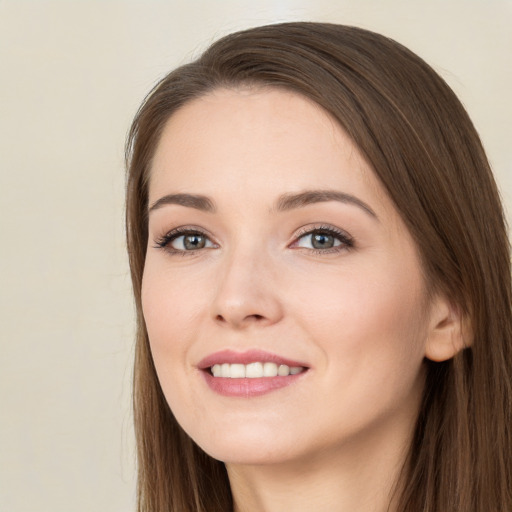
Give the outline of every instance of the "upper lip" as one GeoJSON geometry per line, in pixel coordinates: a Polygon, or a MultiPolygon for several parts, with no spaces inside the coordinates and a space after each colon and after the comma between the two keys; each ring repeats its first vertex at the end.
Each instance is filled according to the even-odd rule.
{"type": "Polygon", "coordinates": [[[242,352],[237,352],[229,349],[225,349],[211,354],[202,359],[197,365],[199,369],[206,369],[211,367],[216,364],[228,363],[231,364],[249,364],[255,362],[272,362],[281,365],[286,365],[290,367],[307,367],[307,365],[302,362],[296,361],[271,353],[261,350],[255,349],[242,352]]]}

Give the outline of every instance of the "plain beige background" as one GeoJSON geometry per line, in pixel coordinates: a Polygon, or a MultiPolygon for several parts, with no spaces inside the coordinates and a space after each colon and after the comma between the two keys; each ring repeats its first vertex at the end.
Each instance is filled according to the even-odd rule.
{"type": "Polygon", "coordinates": [[[512,117],[512,0],[450,0],[417,2],[413,0],[291,0],[123,1],[47,1],[0,0],[0,235],[1,253],[0,310],[0,512],[81,512],[134,510],[134,453],[130,406],[133,345],[133,311],[124,242],[123,215],[123,143],[131,119],[147,90],[171,68],[192,58],[212,40],[233,30],[270,22],[293,20],[319,20],[359,25],[391,36],[420,54],[450,83],[468,109],[488,151],[508,209],[512,213],[512,149],[510,124],[512,117]]]}

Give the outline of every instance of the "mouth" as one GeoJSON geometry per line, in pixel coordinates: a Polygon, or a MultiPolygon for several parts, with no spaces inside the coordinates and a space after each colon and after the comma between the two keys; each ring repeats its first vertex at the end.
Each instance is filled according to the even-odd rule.
{"type": "Polygon", "coordinates": [[[198,368],[201,372],[208,386],[215,392],[226,396],[247,398],[264,394],[290,385],[300,380],[310,369],[306,364],[279,356],[274,354],[258,350],[252,350],[241,353],[230,350],[226,350],[212,354],[205,358],[198,364],[198,368]]]}

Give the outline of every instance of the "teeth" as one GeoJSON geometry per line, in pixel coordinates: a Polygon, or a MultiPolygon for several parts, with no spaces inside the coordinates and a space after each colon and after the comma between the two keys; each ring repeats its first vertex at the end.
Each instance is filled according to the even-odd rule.
{"type": "Polygon", "coordinates": [[[266,377],[273,377],[277,376],[278,373],[277,364],[270,362],[266,362],[263,366],[263,376],[266,377]]]}
{"type": "Polygon", "coordinates": [[[214,377],[235,378],[257,378],[295,375],[301,373],[305,369],[302,367],[290,367],[287,365],[278,365],[272,362],[254,362],[246,365],[242,364],[232,364],[226,363],[220,364],[216,364],[211,367],[211,372],[214,377]]]}
{"type": "Polygon", "coordinates": [[[228,375],[232,378],[245,378],[246,374],[246,366],[242,364],[231,364],[230,367],[230,375],[228,375]]]}
{"type": "Polygon", "coordinates": [[[288,376],[290,372],[290,368],[286,365],[280,365],[278,369],[278,375],[281,376],[288,376]]]}
{"type": "Polygon", "coordinates": [[[256,362],[254,363],[248,364],[245,369],[245,377],[250,378],[258,378],[263,376],[263,364],[260,362],[256,362]]]}

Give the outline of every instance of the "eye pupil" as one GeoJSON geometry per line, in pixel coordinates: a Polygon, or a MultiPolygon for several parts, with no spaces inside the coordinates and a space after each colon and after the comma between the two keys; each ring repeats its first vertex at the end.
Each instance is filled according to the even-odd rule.
{"type": "Polygon", "coordinates": [[[184,237],[184,245],[186,249],[194,249],[203,248],[205,245],[205,239],[203,236],[199,235],[188,235],[184,237]]]}
{"type": "Polygon", "coordinates": [[[323,248],[327,247],[330,248],[334,246],[334,236],[323,233],[318,233],[320,234],[316,234],[312,235],[312,243],[313,247],[318,248],[323,248]]]}

